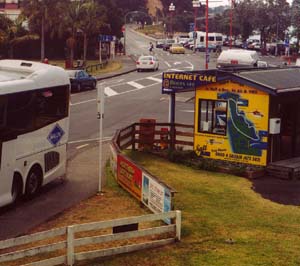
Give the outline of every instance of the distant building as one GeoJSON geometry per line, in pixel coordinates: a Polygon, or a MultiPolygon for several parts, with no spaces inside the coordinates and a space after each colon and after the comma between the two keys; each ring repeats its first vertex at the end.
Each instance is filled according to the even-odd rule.
{"type": "Polygon", "coordinates": [[[20,12],[21,12],[20,7],[21,0],[0,0],[0,14],[4,14],[9,18],[13,20],[14,20],[19,16],[20,12]]]}

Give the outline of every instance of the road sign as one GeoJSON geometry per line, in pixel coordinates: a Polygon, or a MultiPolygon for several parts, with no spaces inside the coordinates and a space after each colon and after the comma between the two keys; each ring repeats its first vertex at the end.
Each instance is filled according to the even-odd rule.
{"type": "Polygon", "coordinates": [[[99,35],[98,37],[98,41],[101,42],[110,42],[114,40],[115,40],[115,36],[111,35],[99,35]]]}
{"type": "Polygon", "coordinates": [[[195,27],[194,23],[189,23],[189,27],[190,31],[189,29],[190,32],[194,31],[194,25],[195,27]]]}
{"type": "Polygon", "coordinates": [[[125,25],[123,25],[121,29],[122,32],[125,32],[125,25]]]}

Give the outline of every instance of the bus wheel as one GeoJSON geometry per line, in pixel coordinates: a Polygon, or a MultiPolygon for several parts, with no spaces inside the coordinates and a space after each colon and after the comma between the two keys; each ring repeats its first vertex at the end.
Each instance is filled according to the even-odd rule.
{"type": "Polygon", "coordinates": [[[25,192],[27,198],[32,198],[38,191],[41,185],[42,181],[42,173],[39,167],[33,167],[30,171],[27,177],[25,192]]]}
{"type": "Polygon", "coordinates": [[[23,186],[22,181],[22,177],[18,174],[14,174],[13,180],[11,193],[12,195],[12,203],[13,205],[17,203],[18,202],[22,195],[23,186]]]}

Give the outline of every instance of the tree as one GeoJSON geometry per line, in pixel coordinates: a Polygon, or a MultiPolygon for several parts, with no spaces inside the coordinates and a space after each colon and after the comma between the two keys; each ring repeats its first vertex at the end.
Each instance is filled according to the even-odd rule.
{"type": "Polygon", "coordinates": [[[293,0],[292,5],[291,11],[291,15],[293,30],[293,34],[296,38],[297,39],[296,46],[297,54],[299,50],[300,31],[300,0],[293,0]]]}
{"type": "Polygon", "coordinates": [[[40,34],[41,38],[41,60],[45,59],[45,35],[48,34],[52,36],[56,33],[58,23],[61,23],[57,19],[60,13],[58,6],[59,0],[23,0],[21,3],[21,11],[24,16],[28,18],[28,22],[29,28],[32,32],[40,34]]]}
{"type": "Polygon", "coordinates": [[[98,35],[100,32],[100,27],[107,23],[105,23],[105,14],[106,12],[105,7],[100,5],[92,0],[87,0],[82,6],[82,16],[79,27],[83,34],[84,39],[84,43],[83,48],[84,48],[83,57],[84,63],[86,60],[87,50],[89,38],[94,35],[98,35]]]}
{"type": "Polygon", "coordinates": [[[18,44],[23,43],[29,40],[34,40],[39,38],[39,36],[34,34],[29,34],[25,29],[23,26],[24,18],[20,15],[15,21],[11,20],[4,15],[0,15],[0,46],[6,50],[8,51],[9,58],[13,58],[14,52],[14,47],[18,44]]]}

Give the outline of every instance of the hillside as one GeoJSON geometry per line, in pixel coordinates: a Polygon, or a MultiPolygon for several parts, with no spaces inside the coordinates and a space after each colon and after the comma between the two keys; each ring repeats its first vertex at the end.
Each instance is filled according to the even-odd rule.
{"type": "Polygon", "coordinates": [[[158,9],[162,11],[163,10],[163,6],[161,1],[159,0],[148,0],[146,5],[147,9],[148,7],[149,13],[151,16],[156,16],[156,10],[158,9]]]}

